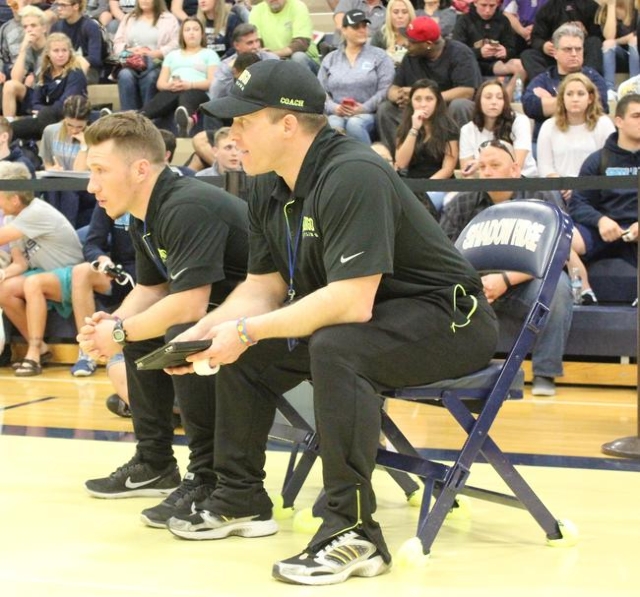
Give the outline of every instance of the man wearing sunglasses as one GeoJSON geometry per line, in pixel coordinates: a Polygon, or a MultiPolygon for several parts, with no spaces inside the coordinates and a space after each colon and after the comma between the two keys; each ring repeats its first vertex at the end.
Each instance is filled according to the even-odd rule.
{"type": "MultiPolygon", "coordinates": [[[[532,394],[550,396],[555,394],[555,377],[563,375],[562,359],[572,320],[573,300],[568,276],[563,272],[558,284],[547,323],[541,332],[532,351],[533,379],[532,394]]],[[[479,213],[492,205],[511,200],[538,199],[561,205],[562,201],[554,191],[481,191],[461,193],[445,206],[439,223],[451,240],[455,241],[467,224],[479,213]]],[[[503,272],[484,274],[482,280],[485,294],[502,320],[529,309],[531,298],[526,285],[521,285],[530,278],[521,272],[503,272]]],[[[515,159],[515,153],[512,145],[499,139],[492,139],[481,144],[478,162],[478,170],[480,179],[520,179],[520,168],[515,159]]]]}

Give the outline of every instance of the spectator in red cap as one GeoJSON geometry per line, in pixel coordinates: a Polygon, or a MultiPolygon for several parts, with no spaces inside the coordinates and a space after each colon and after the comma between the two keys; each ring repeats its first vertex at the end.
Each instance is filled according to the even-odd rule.
{"type": "Polygon", "coordinates": [[[436,82],[447,104],[449,114],[460,127],[471,119],[473,108],[472,98],[476,88],[482,83],[482,76],[473,52],[469,47],[457,41],[443,39],[437,22],[429,17],[421,16],[413,20],[407,28],[406,33],[409,43],[408,52],[397,69],[393,83],[388,92],[386,101],[379,106],[377,114],[378,131],[381,139],[391,150],[395,151],[395,141],[397,129],[403,108],[407,105],[411,86],[420,79],[430,79],[436,82]]]}

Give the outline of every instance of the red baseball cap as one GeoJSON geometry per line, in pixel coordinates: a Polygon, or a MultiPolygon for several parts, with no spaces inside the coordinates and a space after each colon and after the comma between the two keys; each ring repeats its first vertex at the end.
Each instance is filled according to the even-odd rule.
{"type": "Polygon", "coordinates": [[[406,28],[406,35],[409,40],[417,43],[430,42],[435,42],[440,39],[441,31],[437,22],[431,18],[426,16],[420,16],[412,20],[406,28]]]}

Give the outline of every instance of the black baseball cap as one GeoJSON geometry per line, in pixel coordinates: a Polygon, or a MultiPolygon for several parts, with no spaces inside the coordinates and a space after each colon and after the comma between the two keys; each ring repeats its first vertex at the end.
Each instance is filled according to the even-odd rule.
{"type": "Polygon", "coordinates": [[[207,114],[224,119],[229,119],[253,113],[268,107],[284,109],[296,112],[323,114],[326,96],[326,92],[308,67],[289,60],[264,60],[249,66],[235,81],[228,96],[210,101],[201,106],[201,110],[207,114]]]}
{"type": "Polygon", "coordinates": [[[358,9],[354,9],[345,13],[343,17],[342,23],[342,27],[354,26],[362,22],[371,23],[370,19],[367,16],[362,10],[358,9]]]}

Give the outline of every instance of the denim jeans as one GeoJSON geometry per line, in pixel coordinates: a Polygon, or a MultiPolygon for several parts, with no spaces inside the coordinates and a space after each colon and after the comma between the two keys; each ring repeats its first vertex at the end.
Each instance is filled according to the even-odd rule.
{"type": "Polygon", "coordinates": [[[128,68],[123,68],[118,75],[118,90],[121,110],[140,110],[157,92],[156,84],[161,70],[157,68],[150,68],[140,73],[128,68]]]}
{"type": "Polygon", "coordinates": [[[371,144],[371,136],[375,128],[375,114],[360,114],[358,115],[346,118],[335,115],[328,115],[329,124],[332,128],[344,130],[347,135],[369,145],[371,144]]]}
{"type": "Polygon", "coordinates": [[[604,77],[607,89],[616,90],[615,76],[618,64],[623,68],[628,66],[629,73],[629,77],[633,77],[640,74],[640,60],[637,46],[629,45],[623,46],[618,45],[603,51],[603,63],[604,77]]]}
{"type": "Polygon", "coordinates": [[[304,52],[294,52],[289,59],[309,68],[314,75],[317,75],[319,70],[319,64],[312,59],[304,52]]]}
{"type": "MultiPolygon", "coordinates": [[[[563,375],[563,355],[571,324],[573,312],[573,300],[569,278],[564,271],[560,277],[557,288],[550,306],[550,311],[545,325],[538,337],[532,351],[533,375],[556,378],[563,375]]],[[[531,284],[518,285],[494,302],[493,306],[502,325],[503,320],[513,317],[522,317],[530,307],[533,299],[531,284]]]]}

